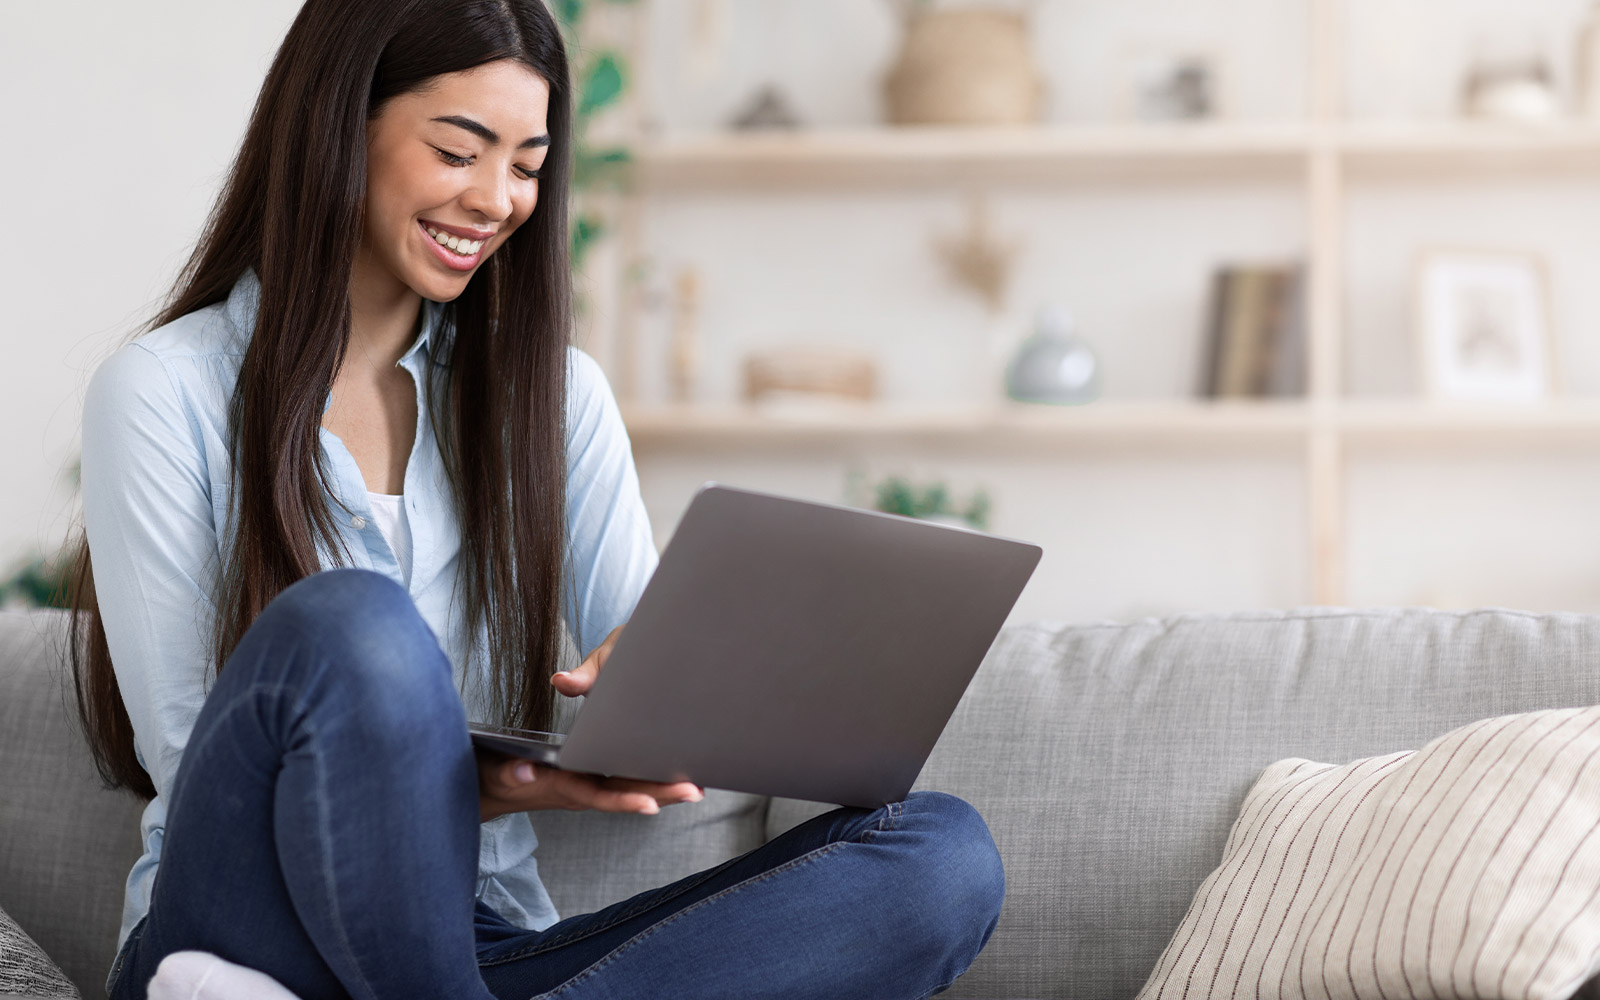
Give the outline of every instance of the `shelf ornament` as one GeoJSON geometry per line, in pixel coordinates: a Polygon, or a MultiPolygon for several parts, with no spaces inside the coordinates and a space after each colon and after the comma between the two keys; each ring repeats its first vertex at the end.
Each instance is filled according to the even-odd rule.
{"type": "Polygon", "coordinates": [[[990,215],[987,203],[983,198],[975,196],[970,200],[968,228],[961,236],[939,236],[935,238],[935,249],[945,263],[954,282],[959,286],[980,295],[992,314],[998,314],[1002,311],[1015,260],[1023,246],[1020,240],[1001,241],[991,231],[990,215]]]}
{"type": "Polygon", "coordinates": [[[1045,84],[1031,53],[1027,12],[986,7],[935,8],[927,2],[894,2],[904,28],[901,47],[884,83],[889,123],[897,125],[1026,125],[1039,121],[1045,84]]]}

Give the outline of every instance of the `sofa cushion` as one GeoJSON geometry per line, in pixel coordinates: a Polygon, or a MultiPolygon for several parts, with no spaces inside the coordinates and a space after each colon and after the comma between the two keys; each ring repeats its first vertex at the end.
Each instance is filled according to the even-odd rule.
{"type": "Polygon", "coordinates": [[[143,805],[131,795],[105,791],[95,771],[71,706],[72,692],[63,667],[66,615],[58,611],[0,612],[0,817],[0,903],[86,995],[99,996],[114,958],[127,874],[139,854],[138,819],[143,805]]]}
{"type": "Polygon", "coordinates": [[[1175,997],[1198,990],[1201,995],[1280,997],[1323,996],[1332,982],[1340,995],[1371,998],[1420,995],[1551,1000],[1568,997],[1596,971],[1600,943],[1600,708],[1547,711],[1483,720],[1440,737],[1420,750],[1367,758],[1340,767],[1291,758],[1271,765],[1251,789],[1229,836],[1222,862],[1203,884],[1140,997],[1175,997]]]}
{"type": "Polygon", "coordinates": [[[39,947],[4,911],[0,909],[0,997],[63,998],[79,998],[79,992],[60,970],[39,947]]]}
{"type": "Polygon", "coordinates": [[[767,798],[712,789],[701,802],[672,805],[654,816],[592,812],[535,812],[530,817],[541,842],[537,854],[540,874],[559,913],[565,917],[589,912],[710,867],[760,846],[764,841],[767,798]]]}
{"type": "MultiPolygon", "coordinates": [[[[1130,997],[1139,992],[1201,883],[1215,866],[1245,794],[1267,765],[1292,755],[1337,762],[1415,748],[1477,718],[1600,703],[1600,617],[1568,614],[1315,609],[1287,612],[1185,616],[1120,624],[1024,625],[1002,631],[920,776],[918,786],[958,794],[978,808],[996,837],[1007,873],[1007,900],[995,934],[970,971],[944,997],[1130,997]]],[[[767,832],[780,832],[816,806],[774,801],[767,832]]]]}

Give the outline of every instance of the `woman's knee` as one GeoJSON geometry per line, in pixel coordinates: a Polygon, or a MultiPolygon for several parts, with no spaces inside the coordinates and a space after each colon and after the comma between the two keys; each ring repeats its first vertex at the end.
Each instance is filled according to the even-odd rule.
{"type": "Polygon", "coordinates": [[[262,612],[229,662],[251,659],[254,671],[303,672],[301,681],[339,688],[347,701],[381,711],[388,705],[402,712],[415,711],[436,703],[441,692],[454,693],[449,662],[407,592],[397,583],[375,572],[356,569],[332,569],[308,576],[282,591],[262,612]]]}
{"type": "Polygon", "coordinates": [[[928,830],[937,848],[928,860],[940,870],[941,879],[953,883],[949,886],[976,911],[991,910],[997,914],[1004,898],[1005,880],[1002,860],[987,824],[977,809],[963,799],[942,792],[915,792],[905,800],[903,822],[928,830]]]}
{"type": "Polygon", "coordinates": [[[988,940],[999,917],[1005,894],[1005,879],[1001,857],[985,821],[975,808],[959,797],[937,792],[916,792],[901,803],[902,814],[895,828],[909,835],[913,848],[906,861],[911,867],[901,882],[912,895],[909,909],[927,921],[926,935],[941,940],[953,956],[964,952],[969,962],[988,940]]]}
{"type": "Polygon", "coordinates": [[[339,568],[326,570],[305,577],[281,591],[264,609],[257,621],[288,625],[309,633],[322,631],[368,639],[380,638],[384,633],[407,626],[412,618],[420,619],[414,603],[401,584],[372,570],[339,568]]]}

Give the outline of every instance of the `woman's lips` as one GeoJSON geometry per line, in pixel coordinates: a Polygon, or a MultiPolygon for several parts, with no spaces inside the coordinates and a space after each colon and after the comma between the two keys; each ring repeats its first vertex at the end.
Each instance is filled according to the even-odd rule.
{"type": "Polygon", "coordinates": [[[471,255],[461,255],[438,243],[427,231],[426,224],[419,220],[417,229],[435,257],[452,270],[459,271],[469,271],[476,267],[487,248],[487,242],[471,255]]]}

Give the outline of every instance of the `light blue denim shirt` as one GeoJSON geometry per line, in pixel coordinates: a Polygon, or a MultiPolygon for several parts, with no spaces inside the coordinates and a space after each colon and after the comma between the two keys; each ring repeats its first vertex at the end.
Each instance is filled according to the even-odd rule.
{"type": "MultiPolygon", "coordinates": [[[[228,411],[243,353],[255,326],[260,284],[250,271],[236,283],[226,301],[195,311],[132,341],[99,366],[87,390],[83,425],[82,493],[100,608],[119,685],[134,728],[137,754],[158,792],[141,817],[144,853],[129,875],[118,948],[147,911],[163,838],[166,804],[181,756],[208,688],[215,592],[223,547],[231,537],[233,473],[227,434],[228,411]]],[[[570,582],[565,595],[565,625],[589,649],[627,619],[658,561],[624,426],[603,374],[591,357],[570,349],[566,423],[570,582]]],[[[442,305],[425,299],[419,337],[399,362],[418,386],[418,422],[403,489],[414,544],[409,592],[450,658],[470,718],[485,718],[484,630],[467,626],[454,596],[460,541],[454,506],[422,387],[441,347],[442,305]]],[[[527,814],[513,814],[482,824],[478,897],[520,926],[540,930],[558,919],[532,857],[537,841],[527,814]]],[[[339,438],[323,429],[320,443],[338,505],[332,506],[353,566],[378,571],[405,585],[395,555],[376,526],[361,471],[339,438]]]]}

